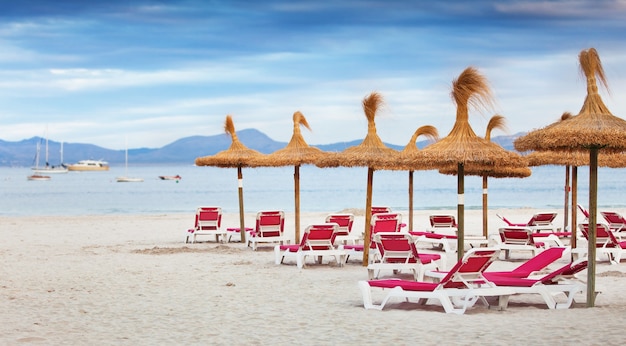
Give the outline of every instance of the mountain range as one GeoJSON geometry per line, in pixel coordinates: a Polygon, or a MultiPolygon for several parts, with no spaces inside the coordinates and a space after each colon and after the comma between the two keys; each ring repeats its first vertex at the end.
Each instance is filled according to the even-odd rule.
{"type": "MultiPolygon", "coordinates": [[[[160,148],[146,148],[128,149],[129,161],[135,164],[177,164],[186,163],[193,164],[196,158],[215,154],[228,148],[231,143],[230,135],[224,134],[208,136],[193,136],[182,138],[160,148]]],[[[57,165],[61,163],[61,146],[63,153],[63,163],[72,163],[86,159],[100,159],[113,164],[124,164],[126,151],[109,149],[91,144],[77,143],[64,143],[48,140],[48,156],[50,165],[57,165]]],[[[36,165],[35,158],[38,144],[40,145],[40,159],[39,165],[45,165],[45,139],[37,136],[32,138],[14,142],[0,140],[0,166],[19,167],[36,165]]],[[[288,143],[275,141],[263,133],[255,129],[245,129],[237,132],[237,136],[241,142],[249,148],[267,154],[285,147],[288,143]]],[[[317,145],[310,145],[325,151],[338,152],[350,147],[362,143],[362,138],[348,142],[339,142],[331,144],[317,145]]],[[[513,150],[513,140],[523,134],[514,134],[516,135],[492,137],[491,140],[508,150],[513,150]]],[[[429,144],[429,140],[417,141],[417,147],[422,148],[429,144]]],[[[403,146],[385,143],[389,147],[400,151],[403,146]]]]}

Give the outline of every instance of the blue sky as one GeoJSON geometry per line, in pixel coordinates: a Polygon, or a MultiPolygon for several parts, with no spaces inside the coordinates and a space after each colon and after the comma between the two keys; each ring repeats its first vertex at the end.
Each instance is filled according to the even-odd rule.
{"type": "Polygon", "coordinates": [[[496,101],[493,109],[470,112],[470,122],[476,133],[483,136],[488,118],[497,113],[507,117],[508,131],[492,135],[512,134],[542,127],[558,119],[565,110],[577,114],[586,94],[585,80],[579,71],[577,57],[580,51],[594,46],[600,54],[612,93],[601,90],[602,97],[613,114],[626,118],[626,43],[626,0],[552,1],[403,1],[399,0],[343,1],[310,0],[220,1],[181,0],[169,1],[0,0],[0,139],[14,141],[44,135],[47,127],[50,140],[77,143],[91,143],[113,149],[124,149],[126,137],[130,148],[160,147],[186,136],[222,134],[225,115],[232,114],[236,129],[256,128],[278,141],[289,141],[293,131],[292,114],[299,109],[306,117],[313,131],[302,131],[308,144],[324,144],[364,138],[367,128],[360,101],[372,91],[380,92],[387,103],[376,119],[378,134],[386,142],[405,146],[415,129],[423,125],[435,125],[443,137],[452,129],[456,109],[450,97],[451,83],[467,66],[474,66],[489,80],[496,101]]]}

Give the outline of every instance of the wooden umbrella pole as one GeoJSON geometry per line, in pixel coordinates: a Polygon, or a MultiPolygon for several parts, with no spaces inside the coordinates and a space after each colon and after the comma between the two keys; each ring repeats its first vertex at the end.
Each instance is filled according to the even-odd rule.
{"type": "Polygon", "coordinates": [[[300,166],[296,165],[294,168],[294,189],[295,197],[294,195],[295,205],[295,244],[299,244],[300,240],[300,193],[299,174],[299,170],[300,166]]]}
{"type": "Polygon", "coordinates": [[[240,222],[240,230],[241,242],[244,243],[245,241],[245,225],[244,214],[243,191],[243,181],[242,170],[241,166],[237,166],[238,176],[238,188],[239,200],[240,222]]]}
{"type": "Polygon", "coordinates": [[[371,238],[371,218],[372,214],[371,212],[372,200],[373,178],[373,174],[374,170],[370,167],[368,167],[367,188],[365,219],[364,242],[363,266],[367,266],[369,262],[369,250],[371,238]]]}
{"type": "Polygon", "coordinates": [[[458,221],[457,249],[457,258],[459,262],[462,259],[464,254],[464,163],[458,163],[457,177],[458,179],[458,203],[457,207],[458,221]]]}
{"type": "Polygon", "coordinates": [[[598,150],[598,146],[592,146],[590,150],[589,171],[589,221],[588,248],[587,289],[587,307],[595,307],[595,283],[596,261],[597,214],[597,170],[598,150]]]}
{"type": "Polygon", "coordinates": [[[566,231],[569,223],[569,203],[570,181],[570,166],[566,164],[565,169],[565,177],[564,198],[564,222],[563,231],[566,231]]]}
{"type": "Polygon", "coordinates": [[[571,208],[572,212],[571,223],[571,227],[570,231],[571,231],[570,245],[572,249],[577,248],[577,187],[577,166],[572,166],[571,169],[572,181],[571,186],[572,184],[572,193],[571,191],[572,199],[571,208]]]}
{"type": "Polygon", "coordinates": [[[409,188],[408,186],[409,192],[408,190],[409,198],[409,229],[407,230],[412,231],[413,229],[413,207],[414,209],[413,202],[413,183],[414,171],[409,171],[409,188]]]}
{"type": "Polygon", "coordinates": [[[483,227],[483,235],[487,240],[488,234],[488,178],[486,175],[482,177],[483,183],[483,193],[482,197],[483,207],[483,219],[482,223],[483,227]]]}

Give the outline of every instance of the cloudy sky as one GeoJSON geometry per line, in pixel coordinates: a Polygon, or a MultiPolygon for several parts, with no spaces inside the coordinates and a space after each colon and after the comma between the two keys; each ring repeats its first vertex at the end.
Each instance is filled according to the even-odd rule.
{"type": "Polygon", "coordinates": [[[75,143],[91,143],[113,149],[123,149],[127,137],[129,147],[160,147],[185,136],[222,134],[225,115],[232,114],[237,130],[256,128],[276,140],[288,142],[293,131],[292,114],[299,109],[306,117],[313,131],[302,131],[309,144],[324,144],[364,138],[368,127],[360,103],[372,90],[382,93],[386,103],[376,120],[379,136],[386,142],[404,146],[417,127],[434,124],[444,137],[454,124],[455,107],[450,97],[451,83],[467,66],[476,67],[489,81],[496,99],[494,108],[470,112],[470,122],[476,133],[483,136],[488,118],[497,113],[507,117],[508,132],[493,135],[517,133],[544,126],[558,119],[565,110],[577,114],[586,94],[585,81],[578,69],[578,52],[593,47],[599,51],[612,93],[601,90],[604,101],[615,116],[626,116],[626,0],[485,1],[323,0],[206,1],[202,0],[159,1],[139,0],[86,1],[82,0],[46,0],[0,1],[0,140],[15,141],[45,134],[46,129],[51,140],[75,143]]]}

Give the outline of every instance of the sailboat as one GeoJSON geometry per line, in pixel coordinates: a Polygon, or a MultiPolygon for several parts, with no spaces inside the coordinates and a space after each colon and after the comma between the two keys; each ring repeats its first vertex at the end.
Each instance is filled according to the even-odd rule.
{"type": "Polygon", "coordinates": [[[142,178],[138,178],[128,177],[128,147],[127,142],[126,140],[125,159],[125,175],[121,177],[117,177],[116,180],[118,182],[142,182],[145,180],[142,178]]]}
{"type": "Polygon", "coordinates": [[[63,142],[61,142],[60,156],[61,158],[60,165],[56,166],[49,165],[48,139],[47,128],[46,130],[46,134],[45,157],[45,167],[38,167],[38,161],[39,157],[40,145],[38,145],[37,150],[37,166],[32,168],[35,172],[37,174],[64,173],[68,173],[68,169],[63,163],[63,142]]]}
{"type": "MultiPolygon", "coordinates": [[[[39,174],[36,170],[34,174],[27,177],[28,180],[37,181],[46,181],[51,179],[50,176],[39,174]]],[[[34,169],[38,168],[39,162],[40,144],[38,141],[37,146],[37,151],[35,159],[35,163],[36,167],[32,168],[34,169]]]]}

